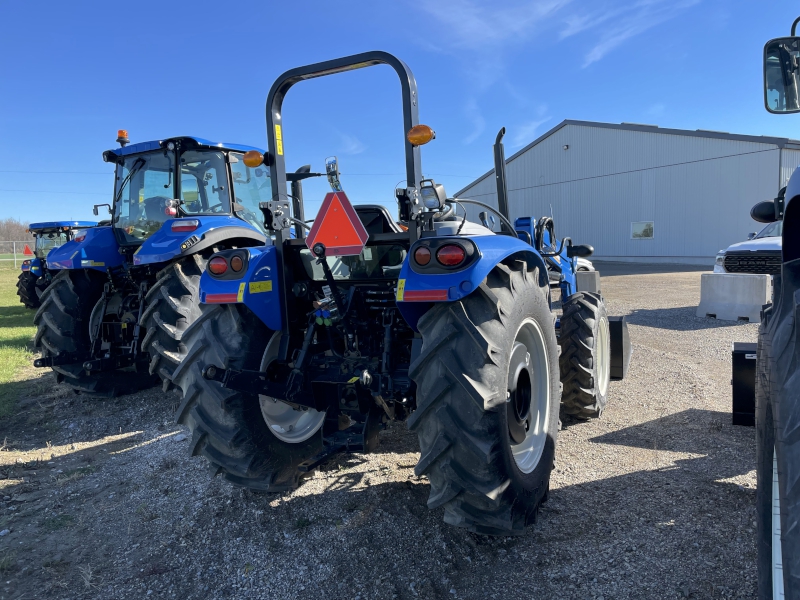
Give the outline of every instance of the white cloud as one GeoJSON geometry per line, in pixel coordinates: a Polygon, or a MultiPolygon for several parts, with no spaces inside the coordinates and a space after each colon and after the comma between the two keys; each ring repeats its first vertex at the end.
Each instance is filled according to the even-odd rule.
{"type": "Polygon", "coordinates": [[[512,145],[511,143],[512,148],[518,148],[528,144],[534,140],[541,125],[550,120],[550,117],[544,117],[539,119],[529,121],[523,124],[513,132],[512,145]]]}
{"type": "Polygon", "coordinates": [[[485,128],[485,120],[480,112],[479,108],[475,99],[471,98],[467,103],[464,109],[464,112],[467,118],[472,122],[473,128],[472,132],[463,140],[464,144],[471,144],[482,134],[485,128]]]}
{"type": "Polygon", "coordinates": [[[583,64],[584,68],[600,60],[613,50],[632,38],[666,21],[676,17],[690,7],[697,4],[700,0],[683,0],[676,2],[669,0],[641,0],[627,6],[600,8],[587,13],[570,15],[565,20],[565,27],[560,34],[560,38],[564,39],[602,25],[603,27],[600,37],[586,55],[583,64]]]}
{"type": "Polygon", "coordinates": [[[356,155],[366,151],[366,145],[361,142],[358,138],[344,133],[339,133],[342,146],[339,152],[344,155],[356,155]]]}

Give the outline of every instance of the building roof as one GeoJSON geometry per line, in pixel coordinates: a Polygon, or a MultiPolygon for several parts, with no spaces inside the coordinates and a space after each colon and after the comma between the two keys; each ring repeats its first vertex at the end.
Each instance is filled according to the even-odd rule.
{"type": "MultiPolygon", "coordinates": [[[[800,141],[781,137],[734,134],[726,132],[699,129],[695,130],[688,130],[664,128],[654,125],[631,123],[607,123],[566,119],[505,160],[507,164],[511,162],[567,125],[652,133],[659,133],[667,135],[676,135],[694,137],[720,139],[761,143],[774,145],[780,148],[800,149],[800,141]]],[[[494,168],[487,172],[457,192],[456,197],[494,173],[494,168]]]]}

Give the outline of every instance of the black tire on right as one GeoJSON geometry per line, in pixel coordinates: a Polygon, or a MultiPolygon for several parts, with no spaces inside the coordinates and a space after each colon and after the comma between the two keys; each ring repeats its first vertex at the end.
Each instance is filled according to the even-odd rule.
{"type": "Polygon", "coordinates": [[[37,309],[41,304],[37,290],[36,282],[38,278],[29,271],[19,273],[17,285],[17,294],[20,298],[20,302],[27,308],[32,309],[37,309]]]}
{"type": "Polygon", "coordinates": [[[757,359],[756,412],[757,440],[757,547],[758,553],[759,597],[765,600],[773,598],[772,565],[772,502],[773,452],[776,452],[780,506],[781,544],[785,599],[800,600],[800,259],[783,264],[782,276],[775,278],[774,304],[764,310],[760,328],[757,359]]]}
{"type": "Polygon", "coordinates": [[[597,356],[600,351],[610,353],[610,348],[601,349],[599,331],[602,321],[608,328],[608,319],[604,302],[599,294],[584,292],[577,292],[566,299],[562,305],[563,314],[561,318],[559,344],[562,350],[559,359],[561,379],[563,385],[562,404],[564,412],[580,419],[599,418],[607,403],[607,382],[605,390],[601,389],[597,356]]]}
{"type": "Polygon", "coordinates": [[[408,428],[418,433],[422,456],[414,471],[419,476],[426,474],[430,481],[429,508],[444,507],[444,521],[480,534],[499,535],[518,535],[535,520],[539,506],[547,497],[557,438],[560,386],[558,374],[558,348],[548,300],[548,275],[543,269],[529,268],[525,261],[516,261],[510,265],[498,264],[478,288],[460,301],[436,304],[419,320],[418,327],[423,339],[421,354],[410,367],[410,375],[417,385],[417,409],[408,419],[408,428]],[[520,469],[513,455],[506,408],[509,361],[518,331],[529,318],[540,328],[549,374],[546,383],[549,401],[545,443],[537,464],[527,474],[520,469]]]}
{"type": "Polygon", "coordinates": [[[290,444],[280,440],[271,433],[262,415],[258,396],[234,391],[202,377],[202,368],[211,365],[224,369],[259,369],[268,343],[273,333],[244,306],[236,304],[207,304],[201,306],[201,314],[182,333],[182,341],[190,350],[172,373],[172,382],[181,389],[183,398],[176,414],[176,421],[189,427],[192,434],[191,454],[206,457],[213,475],[220,474],[235,485],[259,491],[281,492],[296,489],[303,475],[297,466],[322,450],[322,431],[303,442],[290,444]]]}

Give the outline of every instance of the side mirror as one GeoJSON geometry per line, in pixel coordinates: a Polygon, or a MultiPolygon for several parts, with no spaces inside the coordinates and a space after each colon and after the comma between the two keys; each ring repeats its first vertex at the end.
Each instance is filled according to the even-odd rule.
{"type": "Polygon", "coordinates": [[[757,232],[752,232],[748,234],[747,239],[750,240],[754,239],[757,235],[757,232]]]}
{"type": "Polygon", "coordinates": [[[580,257],[586,258],[592,255],[595,249],[590,245],[571,245],[567,247],[567,255],[569,258],[580,257]]]}
{"type": "Polygon", "coordinates": [[[767,111],[777,114],[800,112],[800,37],[793,36],[771,40],[764,46],[764,100],[767,111]]]}
{"type": "Polygon", "coordinates": [[[110,204],[105,203],[103,204],[98,204],[93,206],[93,213],[96,217],[99,214],[98,209],[103,206],[107,207],[109,214],[113,213],[112,212],[112,208],[110,204]]]}
{"type": "Polygon", "coordinates": [[[327,179],[331,188],[335,192],[342,191],[342,187],[339,178],[338,162],[337,157],[334,156],[326,158],[325,163],[327,179]]]}

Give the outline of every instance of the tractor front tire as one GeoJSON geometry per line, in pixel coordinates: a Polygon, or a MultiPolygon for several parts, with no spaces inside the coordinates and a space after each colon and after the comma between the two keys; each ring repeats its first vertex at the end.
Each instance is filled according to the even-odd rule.
{"type": "Polygon", "coordinates": [[[800,477],[800,438],[797,433],[800,422],[800,293],[800,258],[793,263],[784,263],[782,277],[775,277],[774,304],[763,311],[758,340],[756,387],[757,494],[756,499],[758,587],[758,597],[764,600],[773,598],[776,591],[783,590],[785,599],[800,600],[800,487],[796,484],[800,477]],[[775,579],[782,576],[783,581],[775,579]]]}
{"type": "Polygon", "coordinates": [[[37,290],[36,282],[38,278],[29,271],[20,273],[18,278],[17,289],[17,294],[20,298],[20,302],[27,308],[32,309],[37,309],[41,304],[37,290]]]}
{"type": "Polygon", "coordinates": [[[102,295],[105,279],[101,273],[87,270],[60,270],[41,296],[41,305],[34,318],[34,324],[38,327],[33,344],[41,350],[43,358],[65,354],[74,355],[80,359],[74,364],[52,367],[57,381],[67,383],[78,391],[110,396],[136,391],[136,375],[116,372],[92,372],[88,374],[82,367],[81,361],[87,359],[91,350],[90,321],[92,312],[102,295]]]}
{"type": "Polygon", "coordinates": [[[478,288],[460,301],[436,304],[417,323],[423,340],[422,352],[410,367],[410,374],[417,386],[417,408],[408,421],[409,428],[418,434],[422,454],[414,472],[419,476],[427,475],[431,485],[428,508],[444,507],[444,521],[480,534],[499,535],[521,535],[526,525],[535,521],[539,506],[547,498],[557,439],[560,386],[558,370],[558,346],[548,300],[548,272],[530,267],[523,261],[497,265],[478,288]],[[519,430],[526,397],[530,422],[519,430]]]}
{"type": "Polygon", "coordinates": [[[561,352],[559,360],[561,379],[563,385],[562,404],[565,413],[580,419],[599,418],[606,406],[608,387],[610,379],[610,336],[609,323],[604,302],[599,294],[578,291],[563,302],[559,341],[561,352]]]}
{"type": "Polygon", "coordinates": [[[202,375],[203,368],[212,365],[221,369],[261,369],[269,351],[268,342],[276,336],[245,307],[237,304],[208,304],[201,307],[201,314],[182,333],[181,341],[190,349],[172,373],[172,382],[182,390],[182,400],[176,414],[176,421],[187,426],[192,433],[191,454],[205,457],[213,474],[219,474],[235,485],[258,491],[283,492],[297,488],[303,474],[298,467],[300,463],[312,457],[322,449],[322,436],[320,432],[296,443],[285,443],[273,434],[263,416],[259,396],[226,389],[218,382],[206,379],[202,375]]]}

